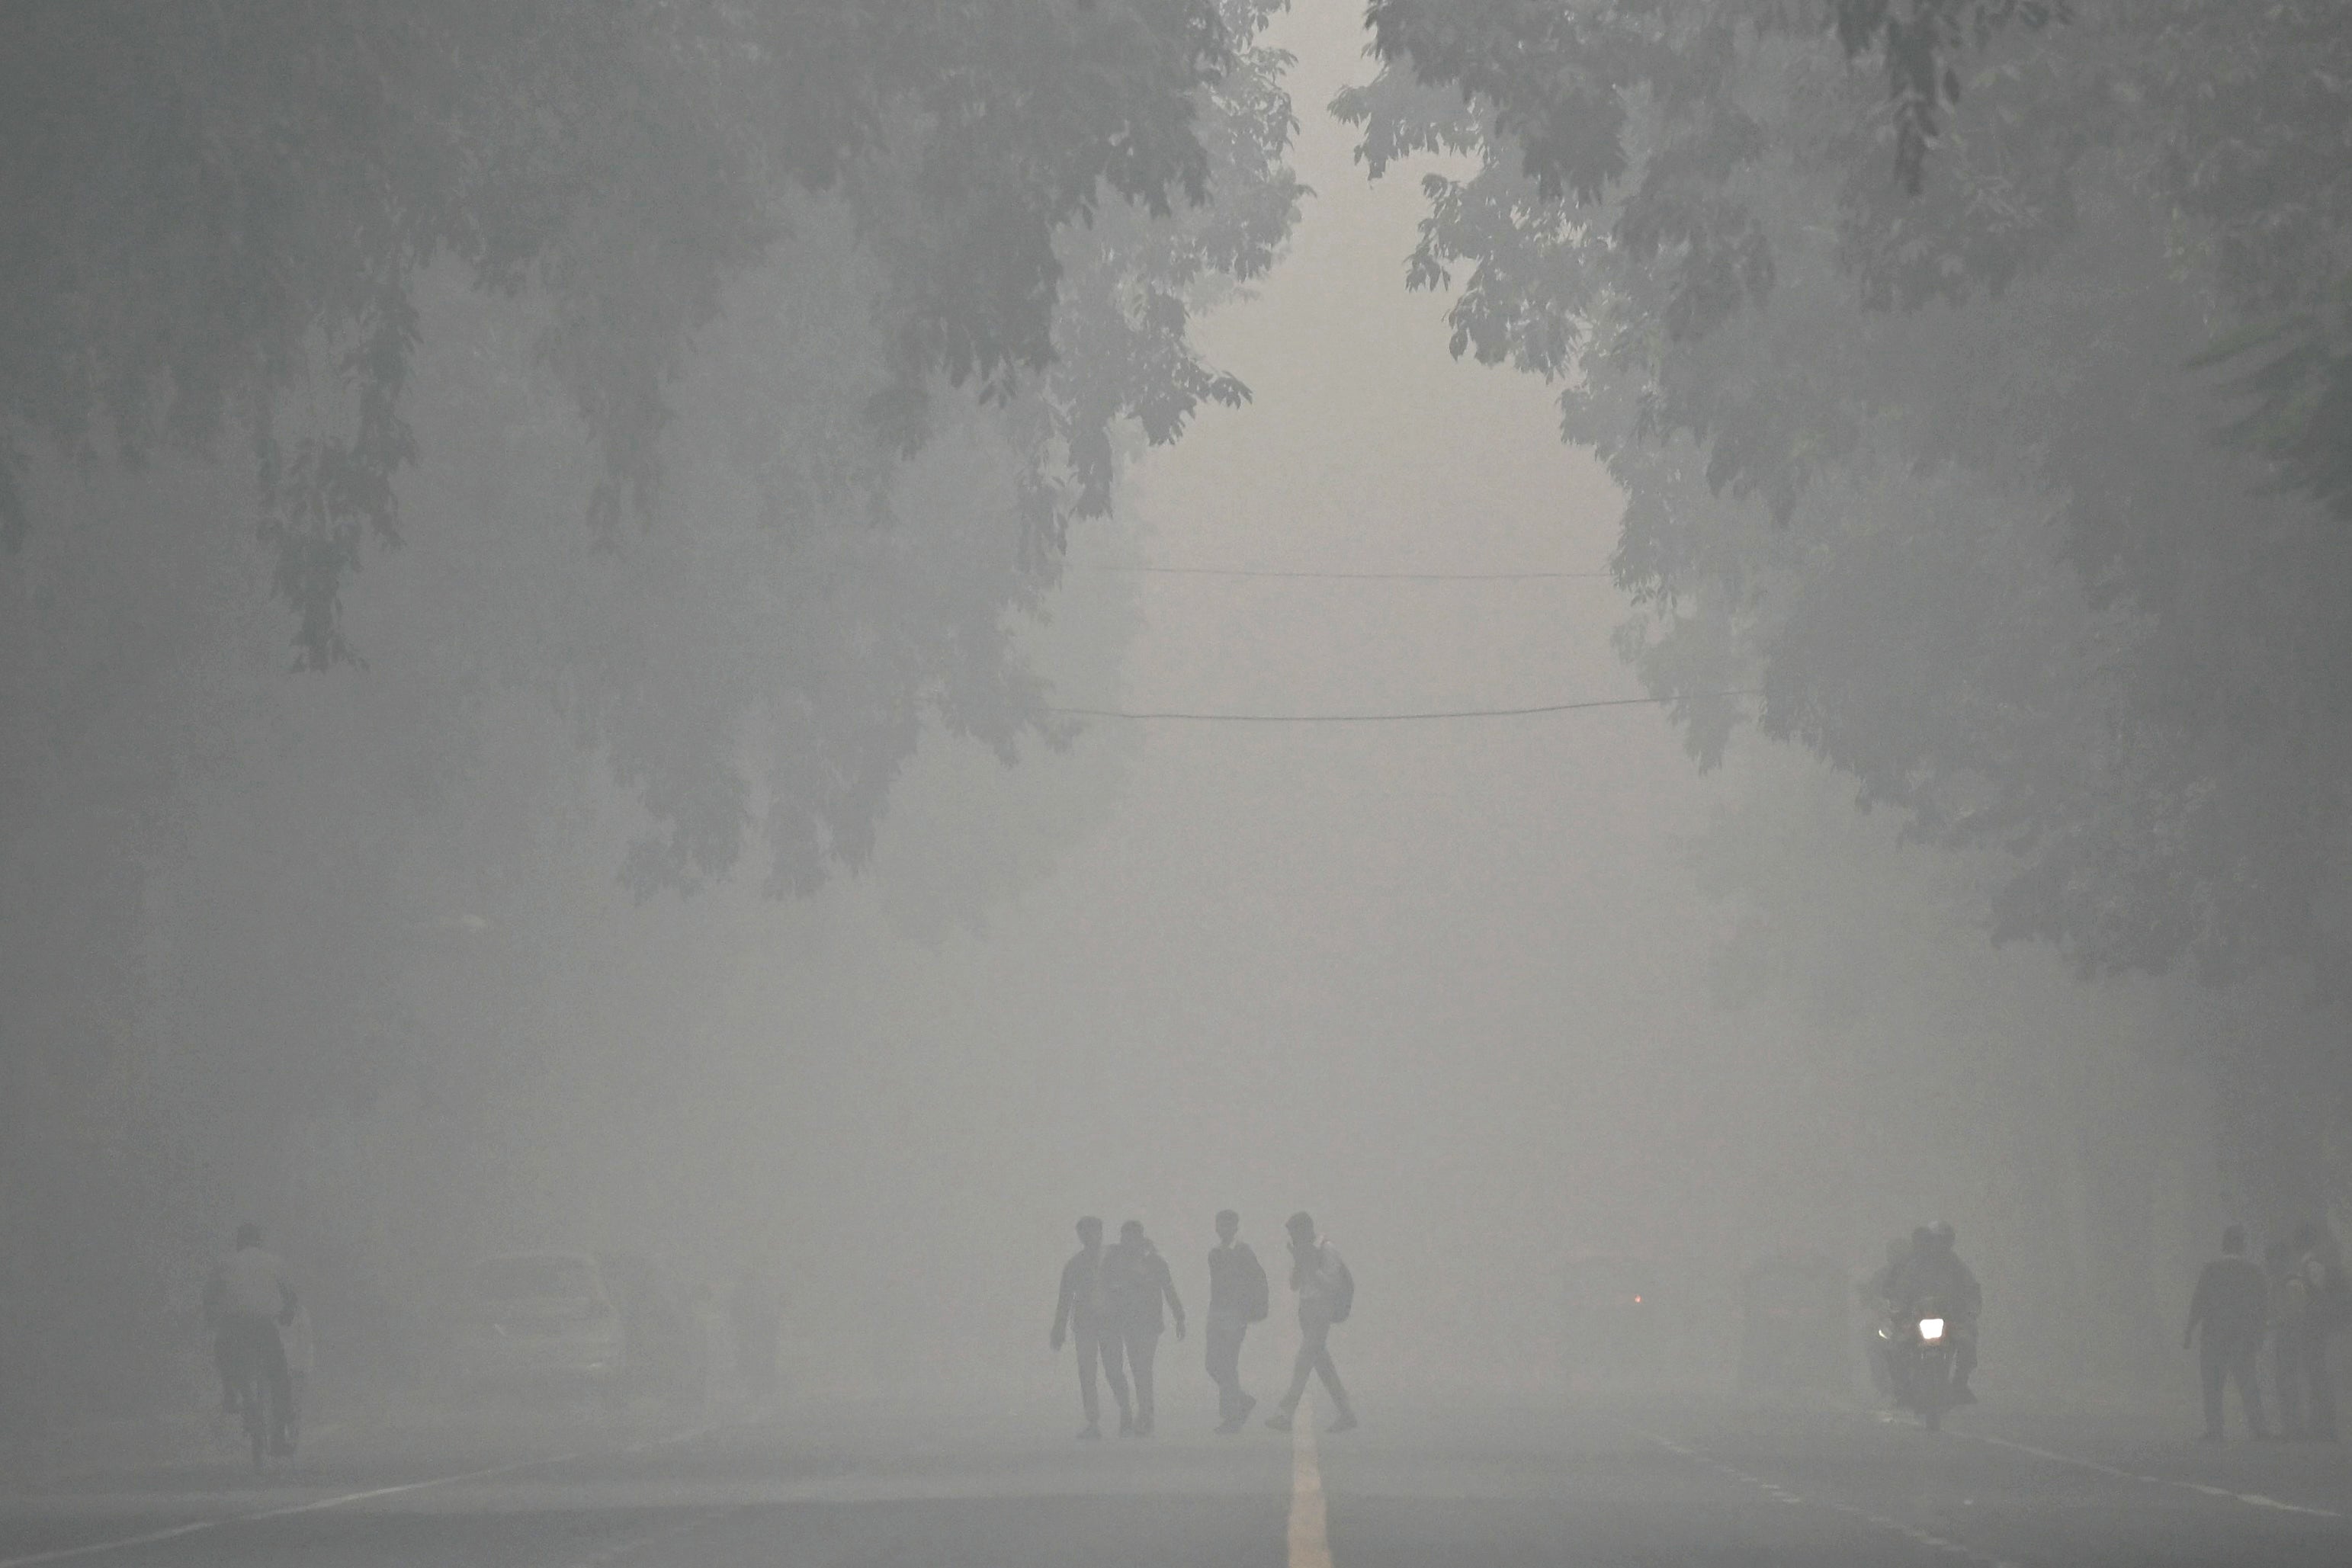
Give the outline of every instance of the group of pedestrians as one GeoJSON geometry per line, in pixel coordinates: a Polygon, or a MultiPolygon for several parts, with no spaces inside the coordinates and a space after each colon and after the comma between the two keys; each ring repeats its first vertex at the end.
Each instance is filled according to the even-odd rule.
{"type": "Polygon", "coordinates": [[[2330,1334],[2352,1319],[2352,1292],[2315,1227],[2305,1222],[2287,1242],[2271,1245],[2261,1266],[2248,1257],[2245,1231],[2235,1224],[2223,1230],[2221,1257],[2207,1264],[2197,1280],[2182,1347],[2198,1344],[2205,1418],[2200,1441],[2220,1443],[2223,1437],[2224,1381],[2236,1384],[2249,1436],[2336,1442],[2335,1390],[2327,1354],[2330,1334]],[[2262,1372],[2265,1345],[2281,1424],[2274,1429],[2265,1420],[2262,1372]]]}
{"type": "MultiPolygon", "coordinates": [[[[1108,1384],[1118,1412],[1119,1437],[1152,1436],[1156,1416],[1154,1365],[1160,1338],[1171,1318],[1177,1339],[1185,1337],[1186,1315],[1168,1265],[1136,1219],[1124,1222],[1117,1243],[1104,1245],[1102,1220],[1090,1215],[1076,1221],[1080,1249],[1064,1267],[1050,1343],[1057,1354],[1066,1340],[1075,1340],[1084,1422],[1080,1439],[1102,1437],[1097,1370],[1108,1384]]],[[[1329,1331],[1352,1310],[1353,1279],[1344,1261],[1303,1210],[1287,1221],[1292,1266],[1289,1284],[1297,1296],[1301,1339],[1291,1387],[1266,1425],[1287,1431],[1310,1378],[1319,1375],[1337,1413],[1332,1431],[1348,1430],[1357,1424],[1328,1349],[1329,1331]]],[[[1216,1244],[1207,1255],[1210,1287],[1205,1339],[1207,1370],[1219,1393],[1219,1434],[1239,1433],[1257,1402],[1243,1386],[1238,1362],[1248,1328],[1270,1314],[1270,1281],[1251,1246],[1239,1239],[1240,1216],[1230,1208],[1215,1216],[1216,1244]]]]}

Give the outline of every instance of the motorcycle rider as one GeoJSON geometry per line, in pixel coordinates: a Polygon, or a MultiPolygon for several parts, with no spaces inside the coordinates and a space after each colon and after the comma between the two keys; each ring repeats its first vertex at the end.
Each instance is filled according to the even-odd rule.
{"type": "Polygon", "coordinates": [[[280,1458],[292,1454],[293,1412],[291,1378],[280,1329],[294,1322],[299,1300],[278,1257],[264,1246],[261,1227],[247,1222],[236,1230],[234,1249],[219,1262],[205,1289],[204,1306],[206,1320],[215,1327],[216,1359],[237,1386],[257,1375],[263,1380],[268,1401],[269,1446],[280,1458]]]}
{"type": "Polygon", "coordinates": [[[1925,1315],[1931,1307],[1944,1317],[1954,1351],[1954,1396],[1958,1403],[1975,1402],[1968,1382],[1977,1364],[1977,1326],[1981,1306],[1981,1290],[1972,1273],[1956,1254],[1954,1228],[1947,1222],[1914,1230],[1912,1254],[1896,1276],[1895,1300],[1899,1317],[1925,1315]]]}

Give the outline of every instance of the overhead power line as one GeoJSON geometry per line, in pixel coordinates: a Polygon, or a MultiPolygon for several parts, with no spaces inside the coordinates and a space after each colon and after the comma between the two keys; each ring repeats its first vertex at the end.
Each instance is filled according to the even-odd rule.
{"type": "Polygon", "coordinates": [[[1389,723],[1528,716],[1590,709],[1658,705],[1675,702],[1742,698],[1761,695],[1754,690],[1575,701],[1527,706],[1402,712],[1293,714],[1260,714],[1182,711],[1145,711],[1050,706],[1041,711],[1064,716],[1143,721],[1268,724],[1389,723]]]}
{"type": "Polygon", "coordinates": [[[1608,571],[1515,571],[1495,572],[1386,571],[1237,569],[1206,567],[1084,563],[1065,564],[1065,570],[1095,573],[1345,580],[1444,581],[1497,581],[1610,579],[1614,575],[1608,571]]]}

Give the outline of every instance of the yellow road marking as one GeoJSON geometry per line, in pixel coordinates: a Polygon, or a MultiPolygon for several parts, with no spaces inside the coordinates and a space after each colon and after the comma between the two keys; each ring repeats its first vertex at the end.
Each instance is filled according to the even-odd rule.
{"type": "Polygon", "coordinates": [[[1328,1536],[1328,1507],[1323,1490],[1317,1450],[1313,1408],[1304,1405],[1293,1416],[1293,1490],[1287,1535],[1287,1563],[1290,1568],[1333,1568],[1328,1536]]]}

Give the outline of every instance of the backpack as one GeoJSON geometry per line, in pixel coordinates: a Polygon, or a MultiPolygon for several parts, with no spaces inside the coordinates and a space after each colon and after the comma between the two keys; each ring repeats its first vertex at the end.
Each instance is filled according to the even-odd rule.
{"type": "Polygon", "coordinates": [[[1267,1275],[1253,1252],[1244,1253],[1249,1267],[1245,1281],[1246,1289],[1243,1304],[1243,1318],[1245,1322],[1254,1323],[1265,1321],[1270,1313],[1270,1289],[1267,1275]]]}
{"type": "Polygon", "coordinates": [[[1331,1301],[1330,1321],[1335,1323],[1347,1321],[1351,1312],[1355,1289],[1355,1282],[1350,1270],[1344,1258],[1337,1259],[1339,1276],[1331,1301]]]}

